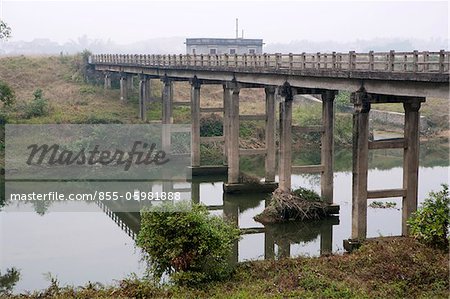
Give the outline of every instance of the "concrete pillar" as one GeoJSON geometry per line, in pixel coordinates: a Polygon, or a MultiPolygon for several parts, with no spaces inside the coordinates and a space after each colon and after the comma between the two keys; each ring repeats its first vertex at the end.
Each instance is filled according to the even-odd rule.
{"type": "Polygon", "coordinates": [[[162,133],[162,149],[167,153],[171,153],[171,137],[170,126],[173,122],[172,114],[173,92],[173,81],[167,78],[163,78],[164,85],[162,95],[162,122],[163,126],[162,133]]]}
{"type": "Polygon", "coordinates": [[[421,104],[419,100],[408,103],[404,103],[405,117],[404,138],[407,144],[406,148],[404,150],[403,175],[403,187],[406,191],[405,195],[402,200],[402,235],[409,235],[409,230],[407,225],[407,221],[411,214],[416,211],[418,202],[418,180],[419,158],[419,127],[420,115],[419,111],[421,104]]]}
{"type": "Polygon", "coordinates": [[[197,181],[191,181],[191,193],[192,203],[199,204],[200,202],[200,183],[197,181]]]}
{"type": "Polygon", "coordinates": [[[147,80],[145,82],[146,87],[145,88],[146,93],[145,96],[145,101],[147,102],[151,101],[151,82],[149,77],[147,77],[147,80]]]}
{"type": "Polygon", "coordinates": [[[333,225],[331,224],[326,223],[321,227],[320,234],[320,254],[322,255],[327,254],[331,254],[332,252],[332,243],[333,225]]]}
{"type": "Polygon", "coordinates": [[[287,192],[291,190],[292,157],[292,106],[293,98],[292,91],[290,87],[283,87],[284,91],[282,91],[283,98],[280,104],[280,150],[279,173],[279,188],[283,191],[287,192]]]}
{"type": "Polygon", "coordinates": [[[228,183],[232,184],[235,183],[239,183],[239,94],[240,90],[239,87],[232,83],[233,88],[228,89],[231,91],[230,98],[229,116],[228,121],[229,121],[228,142],[228,183]]]}
{"type": "Polygon", "coordinates": [[[353,124],[353,163],[352,186],[352,231],[351,238],[361,240],[366,238],[367,228],[367,188],[368,166],[368,150],[369,128],[369,118],[370,104],[368,101],[367,94],[363,91],[359,91],[352,94],[352,102],[354,103],[353,124]]]}
{"type": "Polygon", "coordinates": [[[265,136],[266,153],[265,160],[265,182],[275,182],[276,162],[276,156],[275,133],[275,87],[270,86],[265,88],[266,100],[266,113],[265,136]]]}
{"type": "Polygon", "coordinates": [[[200,81],[195,78],[191,81],[191,167],[200,167],[200,85],[200,81]]]}
{"type": "Polygon", "coordinates": [[[104,89],[111,89],[111,75],[109,73],[105,73],[104,76],[104,89]]]}
{"type": "Polygon", "coordinates": [[[163,85],[162,100],[162,123],[165,124],[172,124],[173,122],[172,112],[173,94],[173,81],[167,78],[163,78],[164,87],[163,85]]]}
{"type": "Polygon", "coordinates": [[[125,74],[121,74],[120,81],[120,100],[123,102],[127,102],[128,98],[127,78],[127,75],[125,74]]]}
{"type": "Polygon", "coordinates": [[[146,98],[148,83],[147,85],[148,79],[146,75],[142,75],[140,76],[139,87],[139,118],[144,121],[146,121],[146,98]]]}
{"type": "Polygon", "coordinates": [[[228,147],[229,129],[230,123],[229,125],[230,107],[232,91],[232,90],[227,84],[223,84],[223,105],[224,109],[223,120],[223,134],[224,138],[223,157],[223,165],[228,165],[228,147]]]}
{"type": "Polygon", "coordinates": [[[335,91],[327,91],[322,94],[322,119],[324,131],[321,137],[321,163],[324,167],[323,171],[321,175],[321,195],[327,203],[333,203],[333,173],[334,139],[333,131],[334,125],[334,105],[335,91]]]}
{"type": "Polygon", "coordinates": [[[129,73],[127,80],[127,87],[129,91],[132,91],[134,88],[134,76],[130,74],[129,73]]]}

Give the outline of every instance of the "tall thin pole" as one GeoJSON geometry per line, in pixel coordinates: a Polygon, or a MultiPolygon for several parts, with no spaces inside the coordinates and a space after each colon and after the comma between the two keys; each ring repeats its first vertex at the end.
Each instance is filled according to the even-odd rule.
{"type": "Polygon", "coordinates": [[[238,18],[236,18],[236,39],[238,39],[238,18]]]}

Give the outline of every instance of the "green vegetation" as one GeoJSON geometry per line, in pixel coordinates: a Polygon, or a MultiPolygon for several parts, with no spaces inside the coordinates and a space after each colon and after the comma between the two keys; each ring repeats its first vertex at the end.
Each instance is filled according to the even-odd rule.
{"type": "Polygon", "coordinates": [[[408,222],[411,231],[411,235],[425,244],[442,248],[448,249],[450,237],[449,232],[450,199],[448,189],[448,185],[442,184],[442,190],[438,192],[430,192],[429,197],[425,199],[421,206],[411,217],[408,222]]]}
{"type": "Polygon", "coordinates": [[[15,98],[15,94],[11,87],[6,83],[2,81],[0,81],[0,102],[2,102],[4,106],[8,107],[13,105],[15,98]]]}
{"type": "Polygon", "coordinates": [[[24,111],[23,118],[28,119],[32,118],[33,117],[38,117],[45,116],[49,114],[49,107],[48,100],[44,98],[43,97],[43,91],[40,89],[38,89],[33,93],[34,99],[24,107],[24,111]]]}
{"type": "Polygon", "coordinates": [[[25,295],[19,298],[186,298],[327,298],[449,298],[449,282],[448,278],[449,266],[448,252],[442,250],[431,248],[411,238],[391,237],[367,241],[357,250],[351,254],[323,256],[315,258],[303,257],[289,259],[258,261],[239,264],[229,280],[193,286],[159,286],[151,281],[138,279],[134,277],[119,282],[114,286],[103,286],[91,283],[79,288],[69,287],[61,287],[54,283],[46,290],[30,295],[25,295]]]}
{"type": "Polygon", "coordinates": [[[229,277],[233,269],[228,262],[228,256],[230,255],[233,242],[239,239],[240,230],[217,216],[211,216],[205,207],[200,205],[191,206],[186,203],[177,203],[158,206],[149,210],[141,211],[141,228],[136,244],[144,249],[146,258],[149,264],[150,275],[158,282],[164,273],[168,274],[173,282],[183,285],[191,285],[210,281],[221,280],[229,277]]]}
{"type": "Polygon", "coordinates": [[[11,35],[11,28],[2,20],[0,20],[0,40],[8,39],[11,35]]]}
{"type": "Polygon", "coordinates": [[[4,296],[10,295],[16,283],[19,281],[20,277],[20,271],[14,267],[6,269],[6,273],[2,275],[0,272],[0,296],[6,295],[4,296]]]}

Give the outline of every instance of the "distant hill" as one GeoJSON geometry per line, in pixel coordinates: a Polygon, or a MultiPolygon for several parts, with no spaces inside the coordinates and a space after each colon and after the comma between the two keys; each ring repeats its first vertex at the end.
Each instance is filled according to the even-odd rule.
{"type": "MultiPolygon", "coordinates": [[[[185,53],[185,37],[152,38],[128,44],[118,44],[111,40],[91,39],[86,35],[62,44],[43,38],[38,38],[31,41],[16,41],[0,42],[0,55],[37,55],[74,54],[81,51],[87,49],[95,53],[120,53],[129,54],[134,53],[141,54],[149,54],[153,53],[162,54],[176,54],[185,53]]],[[[449,49],[449,39],[433,39],[427,40],[400,38],[394,39],[380,39],[362,40],[357,40],[353,42],[323,41],[295,40],[288,43],[272,43],[266,40],[266,44],[263,50],[267,53],[273,53],[330,52],[334,51],[339,52],[347,52],[351,50],[360,52],[377,51],[387,51],[391,50],[402,51],[422,50],[437,51],[443,49],[449,49]]]]}

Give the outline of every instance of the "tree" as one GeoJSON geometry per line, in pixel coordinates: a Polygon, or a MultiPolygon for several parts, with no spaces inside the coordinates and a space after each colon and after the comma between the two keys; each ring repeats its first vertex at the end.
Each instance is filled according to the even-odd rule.
{"type": "Polygon", "coordinates": [[[2,20],[0,20],[0,40],[7,39],[11,36],[11,28],[2,20]]]}

